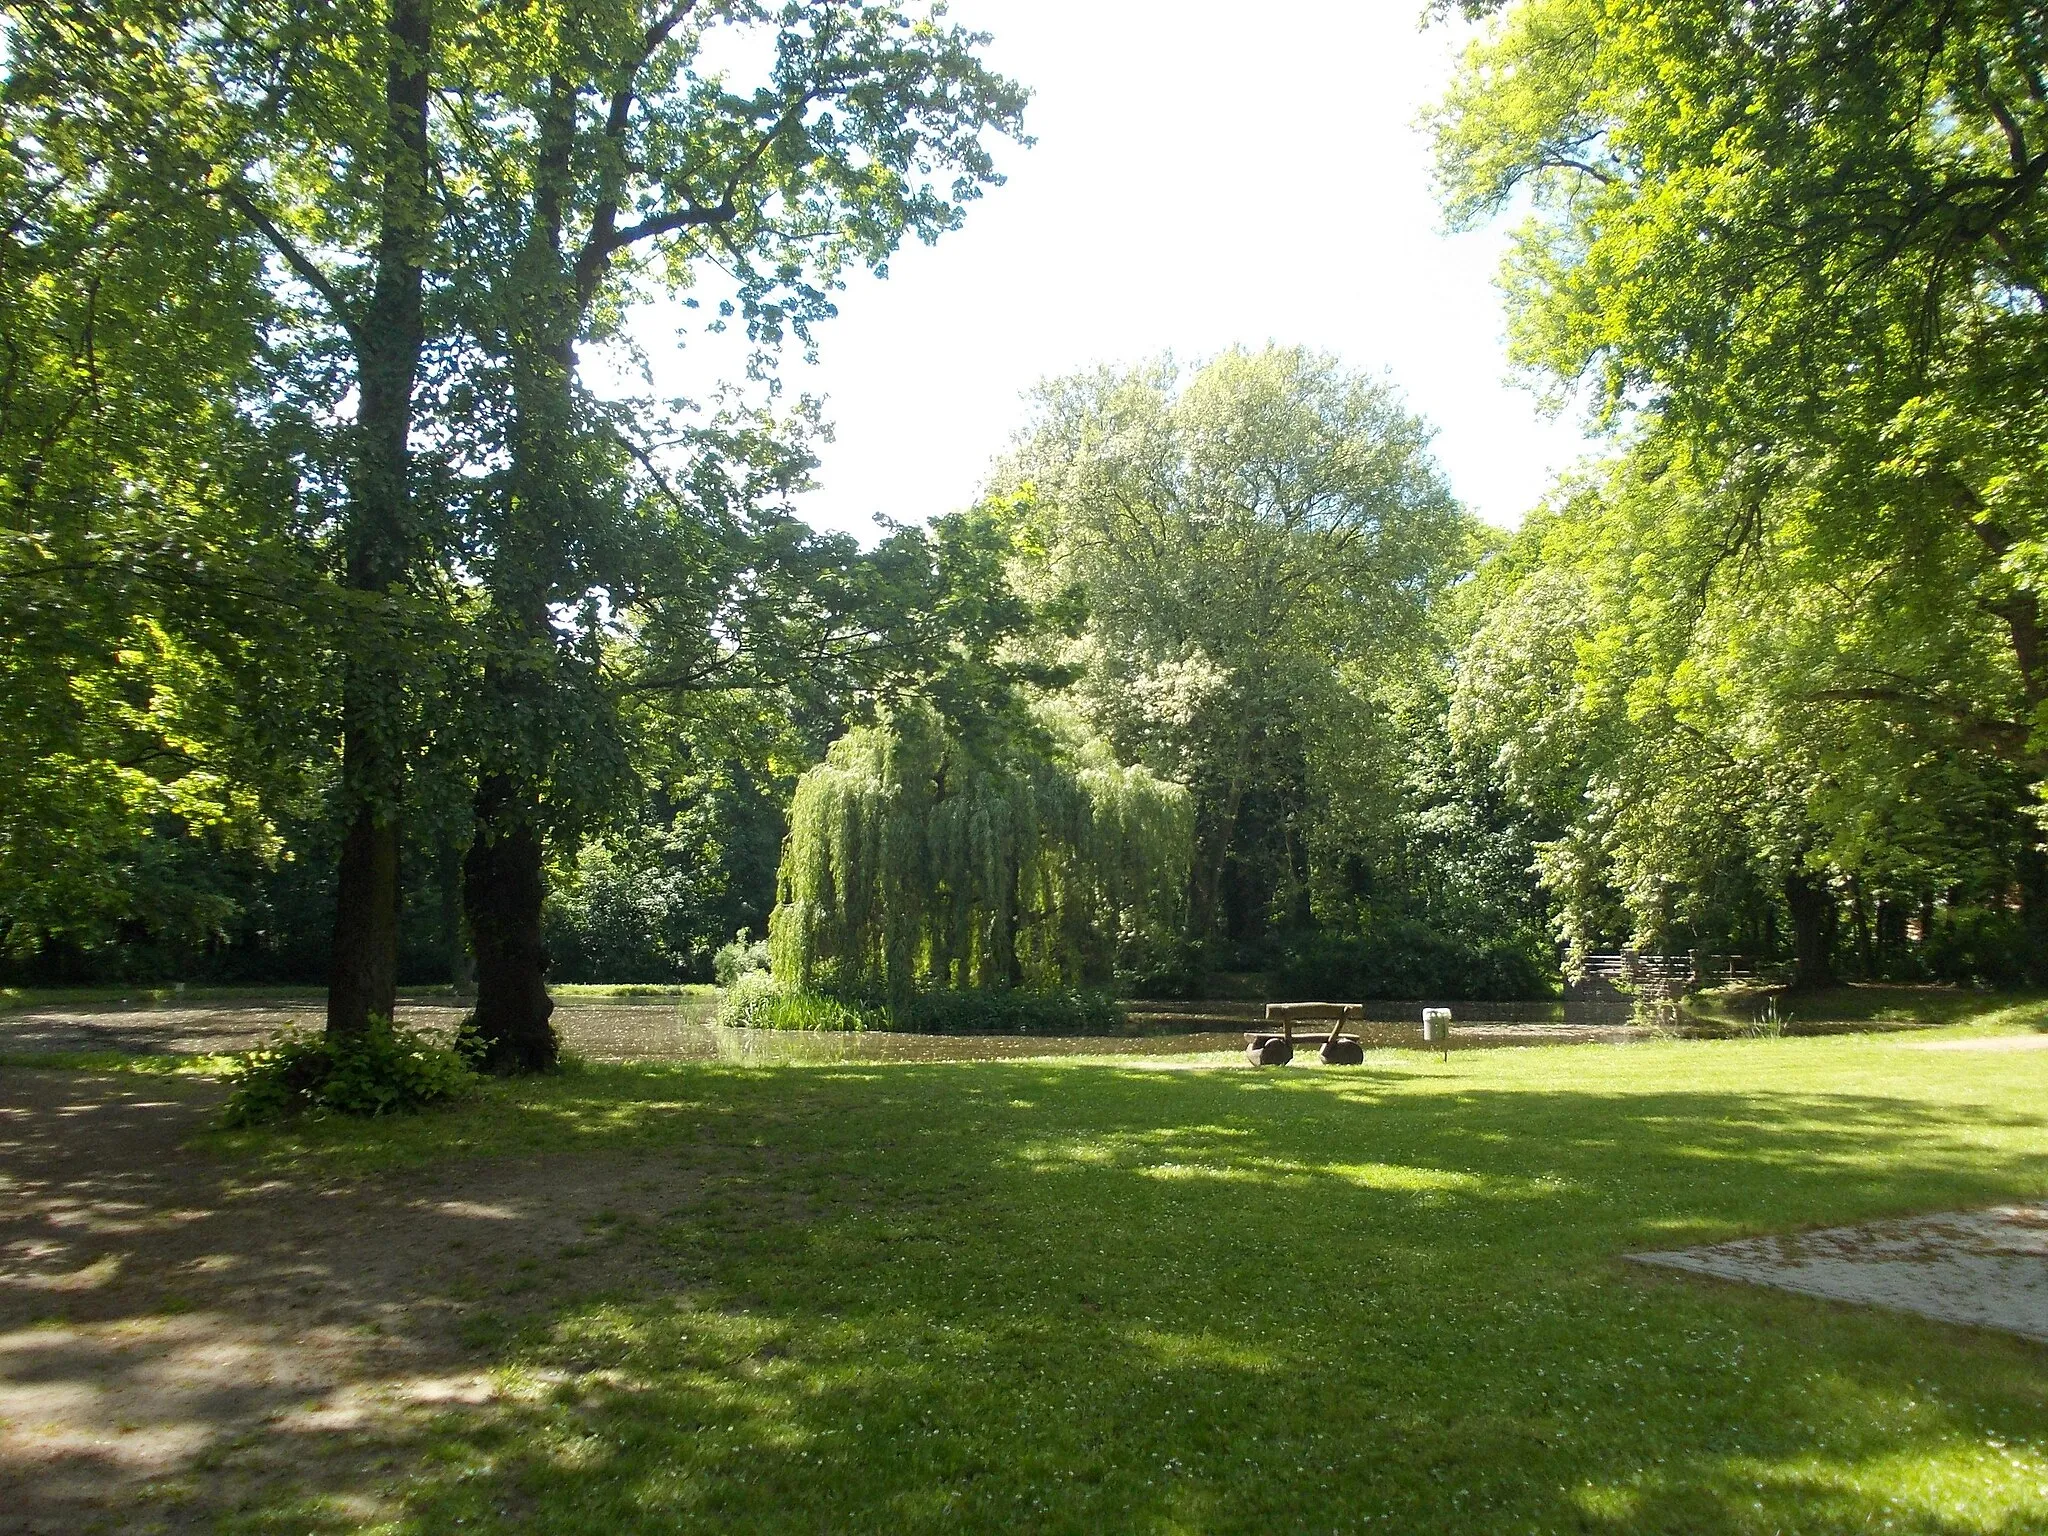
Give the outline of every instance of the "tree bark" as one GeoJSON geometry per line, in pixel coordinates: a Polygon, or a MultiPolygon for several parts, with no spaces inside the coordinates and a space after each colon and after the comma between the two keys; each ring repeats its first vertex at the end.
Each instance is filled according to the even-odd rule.
{"type": "Polygon", "coordinates": [[[1833,896],[1825,880],[1796,868],[1785,876],[1784,893],[1793,929],[1795,987],[1810,988],[1834,984],[1833,951],[1838,914],[1833,896]]]}
{"type": "Polygon", "coordinates": [[[396,822],[366,803],[357,808],[342,846],[338,871],[337,906],[330,958],[327,1029],[332,1036],[362,1033],[373,1016],[390,1019],[395,1011],[398,891],[398,843],[396,822]]]}
{"type": "Polygon", "coordinates": [[[440,898],[442,941],[452,991],[458,996],[473,995],[475,988],[475,961],[470,951],[463,909],[464,848],[452,839],[444,836],[439,847],[437,876],[440,898]]]}
{"type": "Polygon", "coordinates": [[[477,956],[477,995],[470,1025],[482,1045],[482,1067],[498,1074],[546,1071],[558,1064],[560,1042],[551,1022],[553,1004],[546,987],[547,961],[542,937],[543,847],[530,798],[510,776],[492,776],[480,787],[478,831],[464,861],[463,895],[477,956]]]}
{"type": "MultiPolygon", "coordinates": [[[[387,61],[380,221],[372,295],[354,330],[358,393],[345,581],[354,590],[382,595],[404,580],[410,556],[409,453],[412,395],[423,344],[423,261],[429,212],[427,114],[431,0],[392,0],[387,17],[387,61]]],[[[343,694],[343,794],[350,818],[339,861],[326,1025],[330,1036],[360,1034],[373,1016],[391,1017],[395,1010],[399,881],[398,826],[404,774],[397,727],[403,676],[379,635],[357,645],[347,663],[343,694]]]]}
{"type": "Polygon", "coordinates": [[[486,667],[485,684],[506,732],[507,757],[483,775],[475,802],[475,838],[465,867],[464,898],[477,960],[477,1006],[471,1020],[489,1070],[510,1073],[550,1070],[559,1060],[541,931],[545,893],[540,806],[544,767],[554,749],[547,673],[555,640],[548,622],[548,601],[564,573],[563,530],[572,523],[573,344],[579,318],[574,281],[562,257],[561,238],[574,130],[574,97],[565,80],[550,84],[531,226],[513,274],[505,332],[512,365],[511,463],[504,517],[486,579],[503,654],[486,667]]]}
{"type": "Polygon", "coordinates": [[[1866,981],[1875,980],[1877,968],[1876,944],[1869,909],[1859,877],[1852,876],[1848,882],[1851,901],[1851,917],[1854,929],[1857,965],[1861,978],[1866,981]]]}

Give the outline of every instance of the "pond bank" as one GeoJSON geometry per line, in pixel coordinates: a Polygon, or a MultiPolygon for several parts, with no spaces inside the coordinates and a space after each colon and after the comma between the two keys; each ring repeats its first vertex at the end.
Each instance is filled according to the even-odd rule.
{"type": "MultiPolygon", "coordinates": [[[[713,1022],[714,1004],[706,997],[597,997],[561,996],[556,1017],[568,1050],[592,1062],[709,1061],[787,1062],[987,1060],[1084,1056],[1176,1057],[1242,1051],[1244,1033],[1262,1018],[1262,1004],[1242,1000],[1140,1000],[1129,1004],[1130,1028],[1114,1036],[1031,1036],[785,1033],[721,1028],[713,1022]]],[[[316,991],[127,1004],[97,998],[47,1002],[0,1016],[0,1059],[106,1054],[164,1056],[224,1054],[252,1049],[289,1028],[319,1029],[324,1003],[316,991]]],[[[1790,1015],[1772,1026],[1686,1013],[1639,1015],[1605,1002],[1454,1003],[1453,1050],[1596,1043],[1627,1044],[1666,1038],[1737,1038],[1753,1033],[1834,1034],[1927,1027],[1917,1020],[1887,1017],[1852,998],[1837,1017],[1790,1015]]],[[[1369,1001],[1360,1034],[1369,1049],[1421,1049],[1419,1001],[1369,1001]]],[[[451,1032],[466,1009],[443,990],[402,996],[401,1022],[451,1032]]],[[[2012,1000],[1984,994],[1980,1007],[1987,1020],[2012,1000]]],[[[1958,1022],[1951,1006],[1943,1022],[1958,1022]]]]}

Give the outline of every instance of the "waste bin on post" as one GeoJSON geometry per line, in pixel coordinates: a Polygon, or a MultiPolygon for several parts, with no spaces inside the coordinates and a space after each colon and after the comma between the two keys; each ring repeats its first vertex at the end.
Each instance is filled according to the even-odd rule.
{"type": "Polygon", "coordinates": [[[1424,1041],[1426,1046],[1434,1046],[1442,1051],[1446,1064],[1448,1057],[1448,1043],[1452,1018],[1451,1010],[1443,1008],[1424,1008],[1422,1017],[1424,1041]]]}

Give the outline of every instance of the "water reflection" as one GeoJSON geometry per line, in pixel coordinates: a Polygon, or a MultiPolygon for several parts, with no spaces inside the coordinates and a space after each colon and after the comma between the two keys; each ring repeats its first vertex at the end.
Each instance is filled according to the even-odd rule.
{"type": "MultiPolygon", "coordinates": [[[[789,1032],[723,1028],[713,1023],[713,1006],[565,1000],[554,1016],[567,1048],[589,1060],[611,1062],[674,1060],[760,1064],[877,1061],[956,1061],[1091,1056],[1170,1057],[1243,1052],[1245,1031],[1257,1025],[1263,1008],[1253,1003],[1149,1003],[1133,1005],[1129,1032],[1105,1036],[937,1036],[875,1031],[854,1034],[789,1032]]],[[[1662,1037],[1681,1031],[1633,1018],[1626,1008],[1570,1003],[1488,1003],[1458,1008],[1452,1049],[1629,1041],[1662,1037]]],[[[1421,1048],[1420,1003],[1374,1002],[1359,1033],[1368,1048],[1421,1048]]],[[[1314,1059],[1310,1049],[1297,1059],[1314,1059]]]]}
{"type": "MultiPolygon", "coordinates": [[[[875,1032],[847,1035],[724,1029],[713,1023],[714,1004],[654,998],[601,999],[559,998],[555,1021],[569,1050],[593,1062],[722,1061],[749,1063],[990,1060],[1047,1057],[1170,1058],[1222,1053],[1241,1062],[1245,1031],[1260,1023],[1262,1004],[1236,1001],[1140,1002],[1129,1006],[1130,1028],[1118,1035],[1078,1037],[936,1036],[875,1032]]],[[[100,1003],[27,1009],[0,1018],[0,1052],[111,1051],[143,1053],[242,1052],[270,1040],[284,1029],[318,1030],[324,1017],[321,998],[310,996],[144,1005],[100,1003]]],[[[1635,1041],[1675,1037],[1726,1037],[1743,1031],[1677,1013],[1632,1013],[1624,1002],[1571,1000],[1548,1003],[1454,1003],[1453,1050],[1635,1041]]],[[[1368,1002],[1361,1035],[1368,1048],[1422,1049],[1420,1000],[1368,1002]]],[[[409,995],[402,1000],[402,1023],[452,1032],[466,1009],[441,993],[409,995]]],[[[1786,1033],[1813,1034],[1902,1027],[1864,1022],[1804,1020],[1786,1033]]],[[[1314,1061],[1314,1050],[1303,1050],[1296,1060],[1314,1061]]]]}

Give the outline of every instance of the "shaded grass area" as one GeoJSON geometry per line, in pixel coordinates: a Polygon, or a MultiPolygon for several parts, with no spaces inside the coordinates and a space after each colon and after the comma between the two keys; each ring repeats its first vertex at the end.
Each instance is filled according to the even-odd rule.
{"type": "Polygon", "coordinates": [[[620,1154],[707,1170],[701,1197],[665,1217],[632,1284],[556,1295],[538,1312],[472,1318],[472,1339],[505,1390],[498,1403],[418,1418],[389,1447],[411,1470],[372,1522],[352,1490],[270,1490],[228,1526],[243,1533],[324,1530],[595,1532],[705,1530],[2024,1532],[2048,1530],[2048,1352],[2020,1340],[1771,1292],[1638,1274],[1617,1259],[1632,1250],[2044,1194],[2048,1189],[2048,1061],[2037,1055],[1917,1051],[1900,1039],[1848,1038],[1464,1053],[1450,1063],[1379,1052],[1360,1070],[1174,1072],[1069,1063],[599,1069],[490,1092],[464,1110],[375,1125],[326,1121],[282,1133],[215,1133],[210,1151],[263,1166],[340,1174],[487,1158],[620,1154]]]}
{"type": "Polygon", "coordinates": [[[89,1051],[0,1051],[0,1068],[35,1069],[105,1073],[129,1073],[147,1076],[185,1075],[216,1076],[224,1074],[242,1058],[232,1055],[188,1053],[145,1053],[115,1050],[89,1051]]]}
{"type": "Polygon", "coordinates": [[[314,1000],[324,998],[324,987],[300,985],[137,985],[40,987],[0,987],[0,1013],[33,1008],[121,1005],[148,1006],[222,1004],[314,1000]]]}

